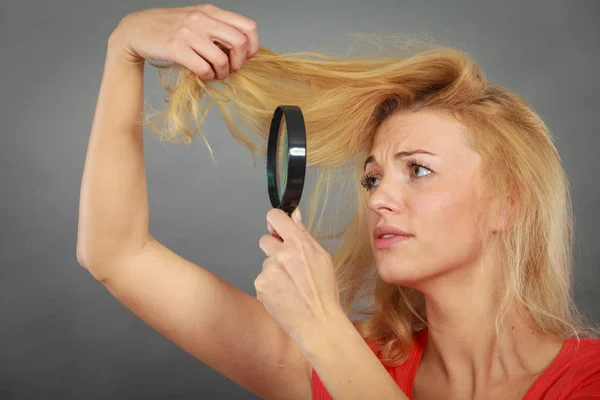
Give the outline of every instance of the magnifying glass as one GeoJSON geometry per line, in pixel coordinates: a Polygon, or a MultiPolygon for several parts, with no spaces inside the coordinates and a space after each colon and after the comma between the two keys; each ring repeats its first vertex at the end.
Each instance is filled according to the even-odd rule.
{"type": "Polygon", "coordinates": [[[282,209],[289,217],[298,206],[303,190],[306,168],[306,133],[305,124],[302,112],[298,106],[290,105],[280,105],[275,110],[272,117],[268,138],[267,167],[267,181],[269,198],[273,207],[282,209]]]}

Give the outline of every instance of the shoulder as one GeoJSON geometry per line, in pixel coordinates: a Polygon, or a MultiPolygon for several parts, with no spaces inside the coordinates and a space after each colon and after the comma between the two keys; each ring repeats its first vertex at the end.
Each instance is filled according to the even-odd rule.
{"type": "Polygon", "coordinates": [[[567,368],[576,368],[589,367],[597,373],[600,373],[600,338],[583,338],[579,339],[573,338],[567,340],[563,349],[563,350],[559,356],[566,365],[567,368]]]}
{"type": "Polygon", "coordinates": [[[556,399],[586,399],[592,396],[600,396],[600,338],[587,338],[577,339],[573,338],[567,340],[561,351],[554,361],[535,383],[530,392],[535,397],[527,397],[527,399],[533,398],[556,399]]]}
{"type": "Polygon", "coordinates": [[[584,370],[598,374],[600,374],[600,338],[571,338],[566,341],[564,346],[554,363],[558,369],[564,372],[568,371],[577,370],[581,372],[584,370]]]}
{"type": "Polygon", "coordinates": [[[600,399],[600,338],[586,338],[584,339],[569,339],[568,346],[568,351],[566,351],[565,360],[566,368],[564,372],[565,377],[571,382],[572,398],[589,398],[585,396],[598,396],[600,399]]]}

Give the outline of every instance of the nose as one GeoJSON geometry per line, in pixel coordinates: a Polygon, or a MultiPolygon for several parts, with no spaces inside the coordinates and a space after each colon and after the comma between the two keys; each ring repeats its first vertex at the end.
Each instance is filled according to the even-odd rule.
{"type": "Polygon", "coordinates": [[[395,185],[389,180],[382,179],[377,186],[372,189],[367,202],[368,208],[373,211],[380,214],[385,213],[397,213],[402,211],[403,207],[403,198],[402,189],[399,185],[395,185]]]}

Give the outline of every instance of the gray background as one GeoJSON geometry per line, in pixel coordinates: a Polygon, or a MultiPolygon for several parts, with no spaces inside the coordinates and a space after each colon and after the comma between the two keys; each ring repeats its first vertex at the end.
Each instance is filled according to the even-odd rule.
{"type": "MultiPolygon", "coordinates": [[[[103,65],[107,38],[122,16],[135,10],[159,6],[183,6],[195,3],[141,0],[63,1],[33,1],[1,0],[0,5],[0,185],[1,189],[0,228],[0,399],[60,398],[65,399],[198,399],[247,399],[256,398],[169,342],[122,306],[77,263],[75,252],[80,181],[103,65]]],[[[438,1],[344,0],[330,1],[226,0],[214,4],[257,20],[261,44],[281,52],[317,49],[344,43],[343,35],[356,32],[387,33],[426,33],[469,51],[478,60],[489,77],[516,91],[534,106],[553,130],[571,182],[577,229],[577,280],[575,290],[578,305],[593,321],[600,322],[600,294],[595,290],[600,282],[600,184],[598,179],[600,139],[597,124],[600,96],[597,74],[600,70],[599,39],[600,1],[438,1]]],[[[215,108],[205,128],[219,165],[214,169],[201,139],[188,146],[166,145],[147,133],[145,145],[151,215],[151,230],[156,238],[172,249],[250,293],[264,257],[256,243],[265,230],[264,217],[269,208],[263,166],[254,169],[247,151],[232,140],[215,108]]],[[[157,105],[162,93],[154,68],[146,67],[147,96],[157,105]]]]}

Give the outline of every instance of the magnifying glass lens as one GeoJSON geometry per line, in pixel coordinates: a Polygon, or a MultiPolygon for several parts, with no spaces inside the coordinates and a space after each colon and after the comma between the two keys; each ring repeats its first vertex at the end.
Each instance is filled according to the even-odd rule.
{"type": "Polygon", "coordinates": [[[282,198],[286,188],[287,183],[288,169],[288,133],[286,128],[287,124],[285,120],[285,114],[282,118],[282,122],[280,125],[278,140],[277,161],[277,183],[279,191],[279,195],[280,199],[282,198]]]}
{"type": "Polygon", "coordinates": [[[306,129],[301,109],[294,105],[281,105],[276,108],[271,119],[268,138],[267,165],[267,186],[269,198],[271,205],[284,211],[290,215],[299,204],[303,189],[306,169],[306,129]]]}

